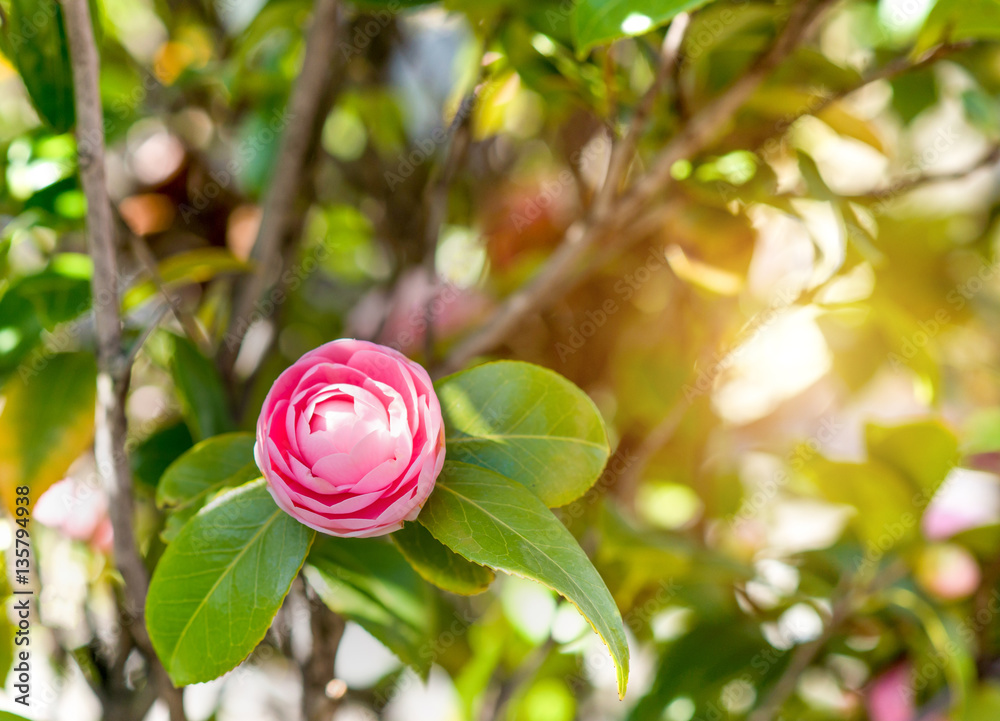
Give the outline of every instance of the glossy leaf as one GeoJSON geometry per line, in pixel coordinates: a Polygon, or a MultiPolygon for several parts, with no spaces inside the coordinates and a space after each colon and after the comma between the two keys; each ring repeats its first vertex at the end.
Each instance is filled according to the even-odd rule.
{"type": "MultiPolygon", "coordinates": [[[[236,258],[229,251],[219,248],[201,248],[171,255],[159,263],[158,272],[163,283],[169,288],[177,288],[189,284],[205,282],[220,275],[246,272],[251,268],[247,263],[236,258]]],[[[126,310],[133,308],[153,296],[158,292],[152,281],[148,280],[131,287],[123,296],[123,305],[126,310]]]]}
{"type": "Polygon", "coordinates": [[[15,293],[28,300],[32,305],[42,325],[48,330],[53,330],[57,324],[79,317],[91,307],[91,286],[92,263],[87,256],[74,253],[64,253],[55,257],[48,267],[38,273],[25,277],[12,286],[9,292],[15,293]]]}
{"type": "Polygon", "coordinates": [[[701,622],[689,632],[669,645],[661,657],[650,690],[635,706],[627,717],[628,721],[658,721],[662,716],[663,708],[681,693],[688,696],[694,705],[696,718],[713,718],[712,713],[718,713],[718,700],[724,687],[735,678],[753,678],[754,682],[763,685],[780,675],[787,665],[788,655],[771,646],[763,636],[757,624],[729,618],[701,622]]]}
{"type": "Polygon", "coordinates": [[[619,696],[624,696],[628,675],[629,651],[621,615],[604,582],[572,535],[536,497],[517,483],[486,469],[448,460],[434,490],[417,519],[436,539],[467,559],[507,573],[539,582],[564,596],[581,611],[608,647],[616,666],[619,696]]]}
{"type": "Polygon", "coordinates": [[[194,439],[199,440],[234,430],[235,426],[229,412],[225,390],[214,363],[200,352],[191,341],[186,338],[168,333],[163,333],[150,344],[159,363],[167,367],[171,373],[181,405],[182,414],[194,439]]]}
{"type": "Polygon", "coordinates": [[[64,16],[58,1],[41,8],[36,0],[10,0],[9,23],[2,28],[4,51],[13,61],[40,117],[57,133],[65,133],[73,127],[75,120],[73,93],[73,78],[66,35],[64,16]]]}
{"type": "Polygon", "coordinates": [[[920,32],[914,53],[921,53],[941,42],[953,43],[965,40],[1000,40],[1000,5],[993,0],[938,0],[928,15],[920,32]]]}
{"type": "Polygon", "coordinates": [[[158,655],[176,686],[213,680],[238,665],[263,638],[308,553],[315,532],[277,508],[262,480],[235,489],[201,511],[166,549],[154,572],[145,609],[150,636],[158,655]]]}
{"type": "Polygon", "coordinates": [[[529,363],[503,361],[486,364],[443,378],[435,385],[445,419],[448,458],[490,469],[522,484],[534,492],[549,507],[564,505],[583,495],[599,478],[610,452],[606,431],[597,407],[583,391],[555,372],[529,363]]]}
{"type": "Polygon", "coordinates": [[[876,461],[865,463],[834,462],[823,458],[816,458],[810,463],[807,472],[825,498],[831,502],[851,506],[856,510],[851,522],[863,540],[874,543],[888,535],[893,543],[908,540],[916,535],[919,510],[912,502],[916,491],[901,474],[892,468],[876,461]]]}
{"type": "Polygon", "coordinates": [[[574,7],[572,18],[573,39],[578,52],[583,53],[595,45],[612,41],[625,37],[642,34],[668,22],[679,13],[693,10],[706,4],[712,0],[580,0],[574,7]]]}
{"type": "Polygon", "coordinates": [[[930,420],[895,426],[867,425],[865,433],[869,456],[879,460],[895,469],[910,481],[916,491],[921,491],[927,502],[944,480],[948,473],[958,462],[958,440],[954,433],[939,421],[930,420]]]}
{"type": "Polygon", "coordinates": [[[395,532],[390,536],[405,558],[424,579],[447,591],[462,595],[473,595],[484,592],[495,578],[494,572],[490,569],[467,560],[438,541],[419,523],[406,523],[401,530],[395,532]]]}
{"type": "Polygon", "coordinates": [[[22,365],[3,388],[4,403],[0,415],[0,494],[9,508],[13,507],[16,486],[28,485],[36,499],[53,483],[63,477],[72,462],[90,446],[93,437],[96,391],[96,364],[93,357],[85,352],[39,356],[37,367],[33,364],[22,365]]]}
{"type": "Polygon", "coordinates": [[[197,444],[170,465],[164,473],[157,487],[156,497],[157,505],[172,511],[163,535],[164,539],[169,541],[175,537],[182,526],[216,495],[226,489],[240,485],[259,477],[260,473],[253,459],[254,435],[249,433],[230,433],[212,437],[197,444]]]}
{"type": "Polygon", "coordinates": [[[305,570],[306,578],[331,610],[357,623],[392,650],[403,662],[413,667],[426,677],[433,659],[432,645],[436,620],[431,589],[392,544],[382,540],[338,538],[320,535],[310,552],[305,570]]]}
{"type": "Polygon", "coordinates": [[[157,485],[166,469],[182,454],[192,447],[193,440],[187,427],[183,422],[178,421],[155,432],[137,446],[130,456],[135,477],[140,482],[152,487],[157,485]]]}
{"type": "Polygon", "coordinates": [[[5,341],[0,348],[0,382],[16,371],[19,365],[39,344],[43,327],[31,302],[27,298],[9,289],[0,299],[0,335],[5,341]]]}

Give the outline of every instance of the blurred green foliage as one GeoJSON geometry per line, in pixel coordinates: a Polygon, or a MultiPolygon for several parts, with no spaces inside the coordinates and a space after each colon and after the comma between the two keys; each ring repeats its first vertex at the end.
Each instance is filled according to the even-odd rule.
{"type": "MultiPolygon", "coordinates": [[[[451,694],[454,718],[556,721],[563,719],[834,719],[987,721],[1000,709],[1000,376],[997,147],[1000,142],[1000,6],[992,0],[848,0],[835,4],[815,34],[768,76],[705,149],[674,164],[672,188],[574,270],[574,283],[524,322],[495,355],[550,367],[587,391],[608,424],[613,454],[594,488],[556,513],[594,563],[621,612],[633,658],[629,694],[619,703],[611,661],[572,605],[543,588],[490,572],[466,563],[413,524],[392,544],[358,550],[333,538],[305,566],[330,603],[451,694]]],[[[745,76],[788,19],[791,1],[503,0],[345,4],[337,48],[344,76],[317,133],[295,236],[285,249],[281,294],[265,297],[230,378],[162,307],[161,281],[219,350],[225,343],[234,287],[257,269],[250,256],[282,135],[301,127],[284,109],[303,57],[310,2],[94,1],[101,55],[109,186],[123,234],[141,237],[155,258],[157,278],[123,239],[120,276],[127,343],[140,342],[128,402],[140,546],[151,568],[180,529],[172,507],[191,513],[217,491],[247,480],[241,461],[195,503],[172,493],[182,466],[170,465],[196,442],[251,444],[248,433],[273,378],[301,353],[338,336],[372,337],[433,366],[542,266],[599,193],[612,143],[625,132],[656,75],[664,35],[678,11],[692,13],[679,60],[654,102],[627,181],[640,175],[692,117],[745,76]],[[449,125],[467,112],[470,142],[461,167],[447,171],[449,125]],[[437,245],[426,243],[434,184],[450,173],[437,245]]],[[[0,0],[0,493],[10,505],[14,486],[29,483],[37,496],[65,476],[80,494],[101,494],[90,461],[95,383],[93,307],[109,300],[91,297],[65,35],[58,3],[0,0]]],[[[69,662],[88,670],[118,580],[104,548],[64,518],[38,530],[37,560],[72,610],[43,611],[56,673],[70,679],[69,662]]],[[[349,686],[343,703],[382,714],[392,698],[413,699],[407,673],[391,661],[371,680],[349,686]]],[[[271,673],[293,655],[286,631],[271,632],[244,668],[271,673]]],[[[265,548],[289,584],[299,567],[265,548]]],[[[6,671],[9,629],[0,624],[0,671],[6,671]]],[[[557,452],[542,465],[558,475],[557,452]]]]}

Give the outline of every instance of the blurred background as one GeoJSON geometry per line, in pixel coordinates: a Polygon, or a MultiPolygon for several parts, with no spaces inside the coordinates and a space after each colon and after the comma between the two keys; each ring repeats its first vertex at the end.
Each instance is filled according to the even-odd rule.
{"type": "MultiPolygon", "coordinates": [[[[93,3],[101,54],[108,182],[123,237],[121,278],[128,339],[158,327],[138,354],[127,404],[142,546],[150,558],[162,551],[154,487],[165,466],[203,436],[252,425],[271,380],[300,354],[334,337],[363,337],[393,346],[438,371],[480,356],[519,358],[557,370],[589,392],[609,424],[615,454],[593,492],[558,513],[594,560],[626,619],[633,660],[628,696],[620,703],[606,650],[574,608],[541,586],[511,577],[468,599],[426,588],[438,624],[427,632],[435,667],[425,683],[356,623],[349,624],[337,658],[339,721],[803,720],[992,721],[1000,717],[1000,268],[1000,5],[990,0],[844,0],[831,4],[790,53],[696,145],[672,162],[662,190],[573,262],[491,347],[466,345],[565,246],[566,231],[600,201],[618,141],[640,117],[635,158],[618,180],[627,189],[678,135],[696,130],[712,102],[750,75],[800,3],[468,0],[341,5],[315,133],[286,104],[303,63],[312,3],[301,0],[99,0],[93,3]],[[234,333],[233,294],[260,268],[251,253],[288,131],[312,138],[283,242],[276,287],[234,333]],[[680,49],[660,74],[664,40],[673,30],[680,49]]],[[[33,631],[35,719],[102,719],[101,679],[94,651],[115,638],[115,587],[106,496],[93,482],[93,359],[94,331],[79,179],[66,64],[39,61],[59,10],[51,1],[12,23],[15,0],[0,0],[0,383],[0,493],[11,498],[10,465],[31,462],[35,488],[49,488],[35,506],[33,539],[40,577],[40,618],[33,631]],[[38,373],[52,379],[29,393],[24,379],[38,373]]],[[[294,658],[309,646],[308,620],[292,596],[259,652],[228,677],[187,690],[191,721],[297,719],[301,686],[294,658]]],[[[10,621],[1,630],[0,671],[10,668],[10,621]]],[[[12,552],[12,519],[0,524],[0,545],[12,552]]],[[[15,710],[11,678],[2,707],[15,710]]]]}

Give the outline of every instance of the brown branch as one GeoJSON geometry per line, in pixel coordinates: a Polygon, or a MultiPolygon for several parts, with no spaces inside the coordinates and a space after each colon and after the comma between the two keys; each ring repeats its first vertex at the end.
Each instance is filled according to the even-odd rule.
{"type": "Polygon", "coordinates": [[[170,685],[153,650],[144,624],[143,613],[148,585],[148,574],[137,546],[133,522],[134,507],[131,469],[126,451],[127,423],[125,408],[130,372],[123,349],[114,222],[106,184],[104,157],[104,122],[99,90],[99,59],[87,0],[62,0],[72,62],[80,175],[87,203],[86,234],[94,268],[92,284],[98,349],[97,407],[95,437],[95,460],[109,495],[109,513],[113,528],[115,562],[122,576],[131,617],[128,630],[147,657],[152,677],[161,685],[161,694],[169,707],[172,721],[182,721],[184,717],[181,692],[170,685]]]}
{"type": "Polygon", "coordinates": [[[987,153],[970,166],[961,170],[944,173],[927,173],[919,174],[909,178],[902,178],[890,183],[887,187],[875,190],[866,194],[846,198],[856,202],[874,201],[883,201],[930,184],[962,180],[977,171],[997,164],[1000,160],[1000,144],[994,144],[987,153]]]}
{"type": "Polygon", "coordinates": [[[303,718],[307,721],[329,721],[340,702],[341,694],[331,693],[330,682],[334,680],[335,660],[345,627],[344,619],[329,609],[310,588],[306,587],[306,594],[310,609],[310,621],[312,648],[309,656],[302,668],[303,680],[303,718]]]}
{"type": "Polygon", "coordinates": [[[673,19],[665,35],[660,52],[660,59],[654,80],[642,98],[632,117],[628,130],[621,140],[613,148],[605,180],[594,203],[594,214],[596,219],[602,218],[607,211],[618,192],[632,158],[639,139],[646,126],[656,100],[677,64],[683,39],[690,21],[688,13],[681,13],[673,19]]]}
{"type": "Polygon", "coordinates": [[[926,67],[953,53],[971,46],[971,42],[943,44],[930,49],[914,60],[907,55],[898,58],[864,76],[856,85],[840,90],[828,96],[819,99],[817,104],[796,114],[783,125],[782,132],[793,124],[797,120],[807,115],[817,115],[831,105],[880,80],[889,80],[910,72],[926,67]]]}
{"type": "Polygon", "coordinates": [[[835,0],[816,0],[816,2],[799,2],[794,4],[790,18],[770,48],[754,62],[750,69],[736,80],[728,89],[693,116],[683,129],[656,158],[650,171],[636,183],[616,210],[617,216],[628,218],[672,183],[671,171],[676,162],[695,155],[711,143],[743,104],[750,98],[771,72],[809,36],[824,12],[835,0]]]}
{"type": "Polygon", "coordinates": [[[286,120],[290,123],[282,138],[276,166],[264,204],[261,224],[251,255],[257,267],[246,283],[238,289],[232,318],[219,353],[219,366],[225,376],[230,376],[244,338],[251,323],[255,308],[281,273],[283,252],[295,223],[296,204],[306,180],[310,152],[315,146],[317,136],[322,127],[322,112],[330,96],[328,91],[335,76],[335,70],[343,66],[343,59],[338,50],[337,36],[340,28],[340,6],[338,0],[317,0],[306,44],[303,65],[290,97],[286,120]]]}
{"type": "Polygon", "coordinates": [[[625,196],[608,211],[606,219],[596,219],[593,213],[573,223],[566,232],[562,243],[532,281],[508,297],[498,308],[482,329],[457,345],[439,371],[446,372],[458,369],[477,356],[495,348],[508,338],[526,317],[544,307],[555,297],[579,262],[600,239],[619,229],[634,217],[638,217],[647,203],[665,191],[672,183],[671,169],[678,160],[694,155],[709,145],[730,120],[737,109],[748,99],[764,80],[816,26],[824,11],[834,0],[795,3],[790,19],[774,43],[747,71],[716,99],[694,115],[685,126],[658,155],[651,170],[634,184],[625,196]]]}
{"type": "MultiPolygon", "coordinates": [[[[433,306],[435,295],[433,291],[437,283],[436,254],[441,229],[447,216],[447,205],[449,189],[454,178],[465,159],[471,140],[470,124],[474,106],[485,83],[481,81],[465,96],[449,128],[449,137],[445,160],[438,173],[431,178],[425,192],[425,202],[427,213],[423,263],[429,286],[432,290],[426,302],[424,311],[426,328],[424,341],[425,363],[429,365],[433,363],[434,351],[434,327],[433,306]]],[[[488,38],[484,45],[484,53],[488,46],[488,38]]]]}

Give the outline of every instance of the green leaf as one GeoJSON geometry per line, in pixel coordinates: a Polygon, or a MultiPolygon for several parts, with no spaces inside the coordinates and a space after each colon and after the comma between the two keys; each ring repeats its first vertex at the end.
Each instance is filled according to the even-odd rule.
{"type": "Polygon", "coordinates": [[[727,684],[737,678],[748,678],[752,675],[754,685],[760,688],[765,687],[786,668],[789,654],[771,647],[760,631],[759,624],[748,622],[737,615],[732,618],[704,619],[689,632],[669,644],[662,655],[650,689],[638,702],[627,717],[628,721],[659,721],[663,716],[663,708],[680,695],[688,696],[695,708],[694,718],[709,719],[718,713],[718,700],[727,684]]]}
{"type": "Polygon", "coordinates": [[[682,12],[691,11],[707,4],[710,0],[579,0],[573,9],[572,20],[573,39],[578,53],[585,53],[593,46],[631,36],[640,35],[666,23],[682,12]]]}
{"type": "Polygon", "coordinates": [[[39,345],[43,328],[32,303],[27,298],[9,289],[0,299],[0,382],[16,370],[21,362],[39,345]]]}
{"type": "Polygon", "coordinates": [[[0,415],[0,495],[9,508],[14,508],[15,488],[20,485],[28,485],[36,499],[53,483],[63,477],[73,461],[89,447],[93,438],[96,391],[96,363],[91,355],[84,353],[68,353],[40,357],[38,364],[24,364],[3,388],[4,403],[0,415]]]}
{"type": "Polygon", "coordinates": [[[426,677],[431,667],[436,620],[433,596],[429,587],[394,546],[383,540],[338,538],[320,535],[310,552],[305,570],[306,578],[331,610],[357,623],[392,650],[403,662],[413,667],[426,677]]]}
{"type": "Polygon", "coordinates": [[[78,317],[90,308],[90,275],[92,264],[87,256],[74,253],[64,253],[56,256],[46,268],[35,274],[24,277],[12,283],[0,299],[0,381],[15,369],[40,343],[43,329],[53,330],[57,324],[78,317]]]}
{"type": "Polygon", "coordinates": [[[154,339],[156,343],[148,343],[157,362],[169,369],[175,385],[183,416],[194,439],[199,440],[234,430],[235,426],[230,415],[224,386],[214,364],[200,352],[189,339],[169,333],[161,333],[154,339]]]}
{"type": "MultiPolygon", "coordinates": [[[[836,462],[819,457],[811,461],[806,471],[826,499],[834,503],[852,506],[858,511],[852,518],[852,523],[863,540],[875,543],[887,535],[893,543],[912,539],[916,534],[919,511],[912,501],[916,492],[896,470],[880,462],[856,463],[836,462]]],[[[886,545],[884,540],[879,548],[886,545]]]]}
{"type": "Polygon", "coordinates": [[[157,505],[162,508],[170,508],[172,512],[162,535],[165,541],[169,541],[176,537],[182,526],[216,495],[222,491],[243,484],[261,476],[253,458],[254,435],[243,432],[218,435],[198,443],[168,467],[157,486],[156,499],[157,505]]]}
{"type": "MultiPolygon", "coordinates": [[[[158,271],[160,278],[168,289],[176,289],[187,285],[206,282],[220,275],[246,272],[251,268],[247,263],[238,259],[227,250],[221,248],[209,247],[182,252],[167,257],[158,264],[158,271]]],[[[157,294],[157,288],[150,279],[134,285],[123,296],[123,306],[125,310],[130,310],[157,294]]]]}
{"type": "Polygon", "coordinates": [[[40,117],[57,133],[64,133],[71,129],[75,122],[72,72],[65,29],[65,23],[61,5],[55,2],[40,6],[36,0],[10,0],[9,25],[3,25],[4,51],[14,63],[40,117]]]}
{"type": "Polygon", "coordinates": [[[938,0],[924,22],[913,51],[914,55],[919,55],[937,44],[944,42],[957,42],[965,40],[1000,40],[1000,5],[994,0],[938,0]]]}
{"type": "Polygon", "coordinates": [[[624,697],[628,673],[629,651],[621,615],[603,580],[570,533],[537,497],[518,484],[489,470],[468,464],[446,461],[442,474],[418,518],[435,538],[467,559],[507,573],[539,582],[564,596],[581,611],[608,647],[616,666],[619,696],[624,697]]]}
{"type": "Polygon", "coordinates": [[[452,551],[434,538],[427,529],[418,523],[405,523],[402,529],[391,534],[391,538],[405,558],[424,579],[449,592],[462,595],[473,595],[484,592],[496,577],[491,569],[471,562],[452,551]]]}
{"type": "Polygon", "coordinates": [[[984,681],[976,690],[966,710],[966,714],[962,717],[962,721],[993,721],[1000,717],[1000,685],[993,681],[984,681]]]}
{"type": "Polygon", "coordinates": [[[895,426],[867,425],[865,433],[869,457],[881,461],[894,469],[910,481],[916,491],[922,492],[925,502],[929,500],[951,470],[958,463],[958,440],[954,433],[937,420],[930,420],[895,426]]]}
{"type": "Polygon", "coordinates": [[[0,711],[0,721],[29,721],[21,716],[8,712],[4,711],[0,711]]]}
{"type": "Polygon", "coordinates": [[[15,657],[17,650],[15,646],[15,642],[17,629],[11,622],[5,613],[0,620],[0,682],[5,683],[14,664],[15,657]]]}
{"type": "Polygon", "coordinates": [[[524,362],[502,361],[482,365],[444,378],[435,384],[444,415],[448,458],[490,469],[529,488],[549,507],[564,505],[583,495],[599,478],[610,452],[604,423],[595,405],[586,394],[565,378],[550,370],[524,362]]]}
{"type": "Polygon", "coordinates": [[[146,607],[147,624],[152,642],[172,681],[177,686],[213,680],[236,666],[251,653],[264,636],[309,551],[315,533],[276,507],[263,480],[238,487],[201,511],[166,549],[153,574],[146,607]]]}
{"type": "Polygon", "coordinates": [[[1000,407],[974,410],[966,416],[961,434],[963,454],[969,455],[1000,451],[1000,407]]]}
{"type": "Polygon", "coordinates": [[[166,427],[159,429],[138,445],[130,455],[134,474],[137,480],[151,487],[155,487],[168,467],[182,454],[192,447],[193,440],[187,427],[183,422],[179,421],[166,427]]]}
{"type": "Polygon", "coordinates": [[[90,309],[91,301],[91,285],[92,263],[87,256],[74,253],[65,253],[55,257],[48,267],[36,274],[25,277],[12,286],[8,292],[18,294],[31,302],[40,321],[47,330],[53,330],[57,324],[76,318],[90,309]]]}

